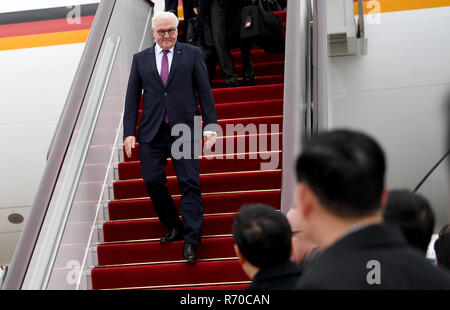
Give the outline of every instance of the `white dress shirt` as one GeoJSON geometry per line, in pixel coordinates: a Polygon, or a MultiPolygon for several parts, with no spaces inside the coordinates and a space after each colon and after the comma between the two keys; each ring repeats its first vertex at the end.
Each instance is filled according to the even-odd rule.
{"type": "MultiPolygon", "coordinates": [[[[156,62],[158,72],[161,76],[161,68],[163,53],[163,49],[157,44],[155,44],[155,48],[156,62]]],[[[171,66],[172,62],[173,56],[174,47],[172,47],[167,54],[168,60],[168,67],[169,65],[168,72],[170,73],[171,66]]]]}

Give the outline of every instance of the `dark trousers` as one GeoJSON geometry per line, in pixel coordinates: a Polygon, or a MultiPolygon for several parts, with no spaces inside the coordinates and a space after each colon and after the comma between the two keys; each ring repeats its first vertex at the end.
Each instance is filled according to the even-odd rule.
{"type": "Polygon", "coordinates": [[[177,15],[178,4],[178,0],[165,0],[165,11],[171,11],[175,14],[177,15]]]}
{"type": "Polygon", "coordinates": [[[150,143],[141,143],[139,149],[139,153],[141,164],[141,173],[149,195],[153,203],[156,212],[162,224],[168,228],[178,227],[184,229],[184,241],[196,245],[200,243],[201,239],[203,219],[203,213],[199,180],[199,160],[192,157],[189,159],[174,159],[171,154],[171,147],[175,138],[170,135],[170,126],[163,121],[156,136],[150,143]],[[165,169],[169,155],[172,159],[173,165],[181,192],[180,209],[183,221],[181,222],[174,202],[166,186],[167,180],[165,169]]]}
{"type": "MultiPolygon", "coordinates": [[[[186,42],[187,27],[188,23],[187,22],[190,18],[194,16],[193,7],[193,0],[183,0],[183,7],[184,21],[183,28],[181,32],[181,34],[178,38],[180,42],[186,42]]],[[[170,11],[174,12],[174,14],[178,16],[178,0],[165,0],[165,11],[170,11]]]]}
{"type": "MultiPolygon", "coordinates": [[[[225,4],[218,0],[212,0],[211,5],[211,25],[214,43],[220,66],[225,77],[226,83],[236,82],[238,75],[235,70],[231,53],[230,48],[227,44],[227,29],[234,16],[242,14],[240,13],[239,6],[230,8],[225,4]]],[[[254,73],[251,58],[251,43],[240,39],[240,49],[242,53],[242,59],[244,78],[250,78],[254,77],[254,73]]]]}
{"type": "Polygon", "coordinates": [[[212,82],[216,70],[217,62],[217,58],[216,51],[214,47],[209,47],[201,46],[202,53],[204,58],[207,69],[210,82],[212,82]]]}
{"type": "MultiPolygon", "coordinates": [[[[183,5],[184,19],[186,20],[194,15],[193,8],[193,0],[183,0],[183,5]]],[[[178,15],[178,0],[165,0],[165,11],[171,11],[178,15]]]]}
{"type": "Polygon", "coordinates": [[[181,37],[179,38],[181,42],[186,42],[187,28],[188,24],[188,20],[193,17],[194,17],[193,6],[193,0],[183,0],[183,10],[184,18],[183,31],[181,37]]]}

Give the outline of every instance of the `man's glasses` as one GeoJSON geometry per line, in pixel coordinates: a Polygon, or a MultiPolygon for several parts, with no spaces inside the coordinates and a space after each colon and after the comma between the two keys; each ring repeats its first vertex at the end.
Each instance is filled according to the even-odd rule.
{"type": "Polygon", "coordinates": [[[167,33],[171,36],[176,32],[176,29],[174,28],[166,30],[157,30],[157,33],[161,36],[165,36],[166,32],[167,33]]]}

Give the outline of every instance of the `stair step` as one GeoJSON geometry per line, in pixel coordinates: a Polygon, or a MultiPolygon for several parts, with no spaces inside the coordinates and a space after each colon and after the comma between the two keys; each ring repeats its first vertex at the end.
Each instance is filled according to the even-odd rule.
{"type": "MultiPolygon", "coordinates": [[[[260,49],[252,49],[251,52],[251,59],[253,64],[265,63],[270,62],[275,62],[284,61],[285,57],[285,53],[269,54],[267,54],[264,50],[260,49]]],[[[240,50],[234,50],[231,54],[232,56],[234,65],[241,65],[242,63],[242,54],[240,50]]]]}
{"type": "Polygon", "coordinates": [[[224,119],[236,118],[247,117],[259,117],[279,115],[283,115],[283,99],[273,99],[271,100],[263,100],[243,102],[238,101],[231,103],[226,103],[218,104],[216,107],[218,118],[219,120],[224,119]]]}
{"type": "Polygon", "coordinates": [[[222,284],[220,285],[209,285],[187,286],[182,286],[168,287],[157,289],[154,290],[223,290],[227,291],[232,290],[243,290],[247,289],[250,285],[251,284],[222,284]]]}
{"type": "MultiPolygon", "coordinates": [[[[254,117],[223,119],[218,121],[218,124],[223,133],[227,136],[236,135],[236,130],[240,135],[244,135],[246,130],[251,132],[255,134],[264,127],[267,132],[282,132],[282,128],[283,120],[281,115],[278,116],[254,117]],[[242,131],[242,133],[239,132],[242,131]]],[[[140,127],[136,127],[136,132],[138,133],[140,127]]],[[[199,137],[203,134],[199,133],[199,137]]],[[[201,123],[203,127],[203,122],[201,122],[201,123]]]]}
{"type": "MultiPolygon", "coordinates": [[[[221,104],[228,103],[239,103],[260,101],[271,100],[282,100],[284,93],[284,84],[273,84],[269,85],[245,86],[240,87],[213,89],[214,102],[216,106],[221,104]]],[[[142,102],[143,98],[142,96],[139,109],[141,110],[143,109],[142,102]]]]}
{"type": "MultiPolygon", "coordinates": [[[[183,260],[182,254],[184,246],[184,241],[178,241],[167,244],[163,244],[156,242],[125,243],[121,244],[108,244],[98,246],[98,261],[100,266],[127,264],[133,264],[155,262],[183,260]]],[[[216,238],[204,239],[198,247],[196,252],[198,260],[217,258],[228,258],[236,256],[233,246],[234,242],[232,237],[225,237],[221,238],[216,238]]]]}
{"type": "MultiPolygon", "coordinates": [[[[167,233],[167,229],[160,223],[159,219],[144,219],[140,220],[120,221],[110,222],[106,222],[103,224],[104,242],[113,242],[132,241],[152,239],[159,239],[167,233]]],[[[210,216],[204,217],[203,224],[203,235],[217,235],[232,234],[232,226],[234,219],[234,215],[216,215],[214,216],[210,216]]]]}
{"type": "Polygon", "coordinates": [[[257,132],[257,130],[263,128],[260,126],[266,125],[267,131],[271,132],[271,126],[278,125],[278,132],[282,132],[282,124],[283,120],[281,115],[279,116],[256,117],[248,118],[234,118],[226,120],[222,120],[218,121],[218,125],[223,129],[224,132],[228,137],[227,126],[230,126],[231,129],[238,129],[239,127],[244,128],[248,127],[248,130],[256,129],[255,132],[257,132]]]}
{"type": "MultiPolygon", "coordinates": [[[[202,193],[241,191],[269,189],[276,189],[281,188],[281,170],[276,170],[272,171],[256,171],[218,174],[200,175],[200,185],[202,193]]],[[[137,180],[130,180],[115,182],[113,183],[114,195],[115,199],[124,199],[148,197],[148,195],[143,179],[139,179],[137,180]]],[[[172,195],[177,195],[181,193],[175,177],[168,177],[166,186],[172,195]]]]}
{"type": "MultiPolygon", "coordinates": [[[[229,159],[232,154],[239,154],[259,151],[263,152],[268,151],[277,151],[282,149],[282,141],[281,132],[255,135],[249,135],[248,132],[244,135],[237,135],[235,132],[233,136],[220,136],[216,138],[216,143],[212,150],[213,154],[218,155],[213,160],[218,159],[219,154],[224,156],[228,155],[229,159]],[[261,146],[260,142],[267,143],[267,149],[262,147],[258,149],[258,145],[261,146]],[[222,145],[223,149],[220,153],[216,148],[218,145],[222,145]],[[273,143],[277,144],[275,148],[272,148],[273,143]],[[242,146],[241,143],[245,143],[242,146]]],[[[122,147],[125,160],[125,162],[139,161],[139,151],[140,143],[135,143],[135,149],[132,150],[131,157],[128,157],[125,151],[125,146],[122,147]]],[[[210,155],[204,153],[198,158],[201,160],[206,156],[202,155],[210,155]]],[[[271,131],[270,126],[267,131],[271,131]]]]}
{"type": "MultiPolygon", "coordinates": [[[[280,190],[276,189],[275,190],[261,191],[235,192],[215,194],[206,195],[202,195],[202,206],[205,214],[238,212],[242,205],[252,203],[263,202],[272,206],[280,210],[280,200],[281,194],[280,190]]],[[[130,200],[114,200],[108,203],[109,216],[110,220],[121,220],[157,217],[151,199],[147,198],[148,199],[130,200]]],[[[180,196],[173,197],[178,212],[180,212],[180,196]]]]}
{"type": "MultiPolygon", "coordinates": [[[[224,103],[216,105],[217,116],[219,120],[224,119],[236,118],[255,117],[266,116],[283,115],[283,99],[273,99],[271,100],[258,100],[254,101],[242,102],[224,103]]],[[[143,110],[141,108],[138,115],[138,124],[143,116],[142,115],[143,110]]]]}
{"type": "Polygon", "coordinates": [[[191,284],[201,284],[246,281],[250,280],[244,273],[238,260],[231,260],[229,261],[197,262],[196,264],[181,263],[162,265],[136,266],[99,268],[94,268],[91,272],[93,289],[147,288],[170,285],[191,284]]]}
{"type": "Polygon", "coordinates": [[[230,88],[214,89],[213,92],[216,106],[217,105],[225,103],[242,102],[250,102],[266,100],[276,100],[283,99],[284,91],[284,84],[271,84],[273,85],[250,86],[230,88]]]}
{"type": "MultiPolygon", "coordinates": [[[[276,163],[274,161],[273,169],[281,169],[281,151],[276,151],[274,152],[265,152],[241,155],[242,158],[227,159],[225,156],[221,159],[210,159],[203,157],[200,161],[200,173],[204,174],[211,173],[229,172],[248,171],[256,171],[264,169],[263,163],[268,163],[273,159],[276,163]],[[252,160],[251,156],[254,157],[252,160]]],[[[140,169],[142,164],[138,161],[136,162],[119,163],[118,170],[119,180],[129,180],[142,178],[140,169]]],[[[172,161],[169,157],[165,171],[167,176],[175,176],[176,174],[173,167],[172,161]]],[[[271,136],[275,139],[279,139],[281,137],[279,136],[271,136]]],[[[259,138],[255,136],[255,140],[259,138]]]]}
{"type": "MultiPolygon", "coordinates": [[[[276,62],[257,63],[253,65],[253,67],[256,76],[257,76],[279,75],[284,73],[284,61],[274,61],[276,62]]],[[[216,70],[213,79],[213,80],[218,79],[223,79],[224,77],[219,65],[218,67],[217,65],[216,70]]],[[[238,75],[242,76],[243,72],[243,67],[241,63],[240,65],[236,65],[234,66],[235,70],[238,75]]]]}
{"type": "MultiPolygon", "coordinates": [[[[282,74],[280,75],[259,76],[255,76],[255,80],[254,85],[258,86],[260,85],[264,85],[279,84],[284,83],[284,75],[282,74]]],[[[224,88],[226,87],[224,79],[220,79],[216,80],[213,80],[211,85],[213,89],[220,88],[224,88]]],[[[243,78],[241,77],[242,78],[238,78],[238,82],[240,85],[244,85],[243,78]]]]}

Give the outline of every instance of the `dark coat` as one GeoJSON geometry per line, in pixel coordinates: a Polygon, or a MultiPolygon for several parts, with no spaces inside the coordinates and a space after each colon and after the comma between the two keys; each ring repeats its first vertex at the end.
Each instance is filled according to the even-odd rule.
{"type": "Polygon", "coordinates": [[[202,45],[205,47],[213,47],[214,45],[211,27],[211,0],[194,0],[194,7],[198,7],[200,10],[199,16],[200,20],[201,29],[202,37],[202,45]]]}
{"type": "MultiPolygon", "coordinates": [[[[228,48],[236,48],[240,46],[240,35],[242,19],[241,14],[242,8],[250,2],[249,0],[218,0],[221,5],[227,12],[228,21],[227,22],[226,37],[228,48]]],[[[200,7],[200,17],[203,27],[203,43],[205,47],[210,47],[214,46],[211,28],[211,4],[212,0],[194,0],[194,7],[200,7]]]]}
{"type": "MultiPolygon", "coordinates": [[[[165,87],[157,70],[154,46],[144,50],[134,55],[128,85],[125,102],[125,109],[123,121],[124,131],[124,138],[128,136],[135,136],[141,94],[143,89],[143,112],[139,127],[138,142],[149,143],[154,138],[162,121],[167,107],[170,129],[177,124],[186,124],[191,130],[191,140],[198,139],[194,135],[194,116],[200,115],[197,103],[196,93],[198,93],[198,98],[202,112],[203,126],[211,124],[217,124],[217,116],[212,93],[206,68],[201,51],[198,47],[177,42],[175,46],[170,72],[166,86],[165,87]]],[[[203,136],[200,131],[199,140],[203,136]]]]}
{"type": "Polygon", "coordinates": [[[366,289],[411,289],[415,290],[432,289],[450,289],[450,275],[439,270],[423,257],[423,254],[408,245],[400,231],[393,227],[382,224],[369,226],[345,236],[334,244],[322,252],[315,262],[302,276],[298,284],[297,289],[317,289],[334,290],[349,289],[353,290],[366,289]],[[369,284],[368,277],[372,282],[375,269],[370,261],[379,261],[380,284],[369,284]]]}
{"type": "Polygon", "coordinates": [[[296,284],[301,274],[301,270],[298,265],[290,261],[279,265],[278,265],[262,269],[256,274],[248,290],[291,290],[295,289],[296,284]]]}

